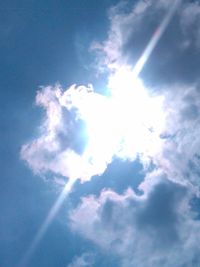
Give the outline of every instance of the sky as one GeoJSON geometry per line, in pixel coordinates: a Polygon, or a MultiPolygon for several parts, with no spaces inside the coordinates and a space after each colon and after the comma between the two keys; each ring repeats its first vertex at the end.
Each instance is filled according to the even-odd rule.
{"type": "Polygon", "coordinates": [[[195,267],[200,265],[200,125],[200,0],[95,0],[69,0],[47,1],[23,0],[0,2],[0,56],[1,60],[0,83],[0,165],[1,169],[0,188],[0,267],[170,267],[195,267]]]}

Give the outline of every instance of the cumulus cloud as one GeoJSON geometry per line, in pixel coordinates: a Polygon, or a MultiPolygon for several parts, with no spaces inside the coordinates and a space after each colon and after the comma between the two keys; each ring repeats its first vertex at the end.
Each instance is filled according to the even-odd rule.
{"type": "Polygon", "coordinates": [[[181,266],[192,266],[189,264],[199,262],[198,244],[200,223],[192,219],[193,215],[188,203],[190,197],[190,193],[186,187],[161,177],[154,177],[154,186],[143,185],[143,195],[139,196],[129,189],[122,196],[112,191],[108,190],[103,191],[99,197],[91,196],[83,198],[81,204],[70,214],[71,224],[71,228],[98,245],[103,249],[108,250],[121,256],[122,260],[122,266],[138,266],[151,267],[170,266],[174,267],[181,266]]]}
{"type": "Polygon", "coordinates": [[[162,98],[148,94],[141,80],[137,78],[132,79],[133,71],[129,68],[123,67],[109,77],[108,86],[110,90],[111,96],[105,96],[94,91],[92,87],[78,86],[73,86],[64,91],[58,84],[54,87],[45,87],[38,91],[36,98],[36,103],[45,109],[45,117],[41,129],[40,136],[22,147],[21,156],[36,173],[52,172],[69,178],[72,180],[80,179],[87,182],[93,175],[99,175],[103,173],[114,156],[124,159],[134,160],[138,156],[146,160],[156,154],[162,141],[159,135],[164,124],[164,116],[162,108],[162,98]]]}
{"type": "Polygon", "coordinates": [[[21,150],[21,155],[22,159],[26,160],[35,173],[53,172],[71,179],[74,180],[79,178],[83,180],[90,179],[91,175],[100,174],[105,168],[106,162],[95,166],[87,158],[82,155],[87,142],[88,136],[85,125],[84,116],[92,114],[94,106],[100,105],[102,96],[93,92],[92,87],[78,86],[80,87],[72,86],[67,90],[63,90],[59,84],[53,87],[50,86],[42,88],[37,94],[36,99],[36,104],[43,107],[45,111],[44,123],[40,126],[41,132],[40,136],[32,141],[24,145],[21,150]]]}
{"type": "MultiPolygon", "coordinates": [[[[200,157],[199,153],[200,149],[199,135],[200,131],[199,111],[199,63],[199,29],[200,7],[199,2],[182,1],[168,27],[150,56],[149,60],[142,71],[141,76],[145,84],[149,85],[148,89],[162,95],[164,99],[165,124],[160,134],[161,144],[155,154],[150,158],[158,172],[165,173],[166,179],[155,177],[155,171],[147,175],[145,181],[140,185],[140,189],[144,191],[142,196],[138,196],[131,189],[121,195],[109,190],[103,191],[99,197],[91,196],[82,199],[81,203],[70,215],[72,229],[98,245],[103,249],[111,251],[121,256],[123,267],[136,266],[172,267],[195,266],[199,263],[199,239],[200,223],[195,218],[195,214],[190,205],[194,187],[199,193],[200,157]]],[[[102,44],[94,43],[92,48],[97,49],[101,58],[100,63],[102,69],[115,72],[123,65],[130,65],[134,67],[171,5],[173,1],[138,1],[129,11],[121,4],[111,10],[110,15],[111,25],[107,40],[102,44]]],[[[139,159],[145,164],[144,158],[139,159]]]]}
{"type": "Polygon", "coordinates": [[[156,45],[141,74],[143,83],[134,77],[134,66],[145,50],[149,42],[164,20],[174,2],[148,0],[150,1],[139,1],[132,4],[121,2],[109,11],[110,27],[107,40],[102,43],[93,43],[92,48],[99,52],[99,67],[106,69],[108,76],[107,86],[115,100],[115,105],[109,98],[95,92],[91,86],[72,86],[66,90],[62,89],[60,85],[43,87],[36,95],[36,104],[43,107],[46,113],[44,121],[40,129],[40,136],[22,147],[21,156],[36,173],[52,172],[75,180],[79,178],[83,181],[89,180],[94,175],[101,175],[115,156],[133,161],[138,157],[145,167],[152,163],[166,172],[168,176],[180,182],[191,182],[194,186],[199,185],[199,140],[199,88],[198,84],[199,70],[199,58],[197,54],[200,48],[199,43],[199,29],[200,7],[198,2],[178,1],[168,26],[156,45]],[[148,92],[153,93],[155,97],[149,97],[148,92]]]}
{"type": "MultiPolygon", "coordinates": [[[[162,140],[159,151],[150,158],[154,164],[168,173],[168,177],[175,179],[180,182],[190,182],[194,185],[199,186],[199,135],[200,131],[199,126],[199,67],[200,63],[198,55],[200,49],[199,42],[199,32],[200,6],[198,1],[193,2],[189,1],[177,1],[177,7],[163,34],[156,45],[144,67],[140,75],[144,83],[148,85],[148,89],[163,96],[164,100],[164,113],[166,117],[165,124],[163,131],[160,136],[162,140]]],[[[92,47],[99,53],[100,63],[102,69],[116,72],[123,65],[130,65],[134,67],[138,62],[159,29],[170,10],[175,2],[173,1],[158,1],[150,0],[148,1],[138,1],[131,5],[126,3],[121,3],[111,9],[109,14],[110,22],[110,28],[108,34],[108,39],[101,43],[94,43],[92,47]]]]}
{"type": "MultiPolygon", "coordinates": [[[[108,76],[107,86],[111,95],[107,96],[96,93],[91,86],[73,86],[63,91],[60,85],[44,87],[37,93],[36,104],[45,108],[45,118],[40,130],[40,136],[22,147],[21,156],[36,173],[52,172],[69,178],[74,181],[79,178],[83,182],[91,179],[92,175],[101,175],[115,157],[132,161],[139,158],[146,172],[145,180],[139,187],[142,193],[138,195],[130,189],[121,195],[109,190],[102,191],[99,197],[91,196],[83,198],[81,204],[70,213],[70,225],[72,229],[101,247],[121,256],[123,267],[138,266],[151,267],[173,267],[194,266],[200,261],[198,245],[200,226],[199,221],[194,219],[195,214],[190,205],[190,201],[194,193],[199,195],[200,155],[200,116],[199,73],[200,59],[198,55],[200,48],[200,5],[198,1],[176,1],[179,5],[155,48],[140,73],[140,79],[134,76],[134,68],[152,38],[156,33],[175,1],[150,0],[146,1],[134,1],[133,5],[122,2],[109,11],[110,26],[107,40],[101,43],[93,42],[92,47],[97,53],[99,71],[106,71],[108,76]]],[[[85,254],[75,259],[69,267],[89,266],[85,254]]]]}

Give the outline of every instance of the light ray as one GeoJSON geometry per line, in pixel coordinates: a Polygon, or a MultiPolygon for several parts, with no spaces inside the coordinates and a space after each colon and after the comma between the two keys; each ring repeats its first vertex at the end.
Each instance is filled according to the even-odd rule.
{"type": "Polygon", "coordinates": [[[61,207],[65,199],[70,192],[71,189],[74,183],[73,179],[71,182],[69,179],[69,181],[65,186],[63,190],[60,194],[56,201],[50,210],[45,220],[38,231],[30,246],[24,256],[20,262],[18,266],[21,267],[26,267],[28,263],[31,259],[40,242],[44,236],[53,220],[57,214],[61,207]]]}
{"type": "MultiPolygon", "coordinates": [[[[105,161],[107,163],[111,161],[113,155],[116,154],[122,157],[131,157],[135,148],[136,152],[144,152],[147,146],[151,148],[150,143],[152,143],[153,134],[149,135],[148,125],[147,122],[151,119],[146,115],[151,114],[151,118],[155,119],[155,121],[163,121],[163,119],[158,118],[156,114],[161,114],[156,110],[158,109],[152,110],[155,104],[151,106],[150,99],[143,93],[143,87],[139,84],[137,79],[132,81],[133,74],[137,78],[165,31],[179,5],[182,0],[175,0],[172,6],[169,10],[159,26],[154,33],[141,56],[134,67],[133,71],[118,71],[113,78],[114,83],[110,86],[114,88],[112,98],[113,96],[114,105],[113,105],[103,97],[101,101],[97,99],[100,105],[100,111],[94,113],[99,115],[99,121],[90,109],[95,105],[84,101],[83,101],[85,105],[79,106],[88,125],[90,141],[89,145],[85,152],[84,157],[88,160],[92,160],[100,165],[105,161]],[[119,145],[123,139],[123,152],[119,151],[118,143],[119,145]],[[130,130],[130,121],[134,121],[133,126],[130,130]],[[104,105],[104,114],[102,111],[102,102],[104,105]],[[137,144],[132,142],[132,138],[136,140],[137,144]],[[128,89],[136,87],[134,91],[128,89]],[[113,137],[113,132],[115,133],[114,138],[113,137]],[[141,140],[140,136],[144,136],[141,140]],[[105,159],[101,159],[103,155],[105,159]],[[128,78],[131,74],[131,79],[128,78]],[[113,131],[108,131],[109,128],[113,131]],[[103,131],[106,133],[103,136],[103,131]],[[130,118],[126,120],[123,118],[130,118]],[[118,123],[119,120],[122,124],[118,123]]],[[[56,201],[52,207],[45,220],[38,231],[29,248],[20,262],[19,267],[26,267],[53,220],[57,214],[73,185],[74,180],[70,180],[66,185],[56,201]]],[[[154,143],[159,142],[156,138],[154,143]]],[[[151,125],[155,125],[154,120],[151,125]]],[[[89,99],[87,93],[87,102],[89,99]]]]}
{"type": "Polygon", "coordinates": [[[175,0],[174,2],[159,26],[154,33],[152,37],[146,47],[142,55],[137,62],[134,68],[134,73],[136,77],[139,75],[154,49],[164,33],[172,18],[182,0],[175,0]]]}

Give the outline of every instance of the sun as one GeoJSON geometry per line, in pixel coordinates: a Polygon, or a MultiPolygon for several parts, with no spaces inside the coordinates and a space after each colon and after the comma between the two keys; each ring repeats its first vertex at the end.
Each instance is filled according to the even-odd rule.
{"type": "Polygon", "coordinates": [[[160,143],[160,134],[164,125],[164,114],[162,106],[163,102],[162,98],[158,96],[152,96],[139,78],[134,76],[134,71],[130,68],[122,67],[109,77],[108,86],[110,93],[109,97],[91,91],[86,94],[83,90],[81,98],[79,93],[79,101],[78,105],[80,117],[85,121],[87,129],[88,138],[88,142],[83,155],[83,159],[93,174],[93,168],[96,168],[96,173],[101,173],[101,171],[106,169],[107,164],[111,162],[114,156],[124,159],[134,159],[139,155],[148,158],[158,151],[160,143]]]}

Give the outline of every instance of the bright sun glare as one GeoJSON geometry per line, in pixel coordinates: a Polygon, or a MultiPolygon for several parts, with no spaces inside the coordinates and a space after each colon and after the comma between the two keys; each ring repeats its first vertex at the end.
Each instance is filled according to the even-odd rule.
{"type": "Polygon", "coordinates": [[[104,96],[96,93],[91,90],[87,91],[83,88],[74,94],[70,92],[70,96],[73,103],[78,109],[79,115],[86,123],[88,136],[88,143],[83,155],[82,159],[88,167],[92,174],[95,167],[97,173],[101,173],[101,170],[105,170],[107,164],[111,162],[113,156],[119,157],[125,159],[133,159],[139,155],[147,158],[156,153],[160,143],[159,136],[164,125],[164,114],[162,108],[162,98],[158,96],[151,96],[148,91],[144,86],[142,81],[137,77],[135,77],[133,69],[127,68],[121,68],[111,76],[108,83],[108,87],[110,91],[110,96],[104,96]]]}
{"type": "MultiPolygon", "coordinates": [[[[66,186],[53,206],[26,253],[21,262],[24,267],[33,254],[36,248],[52,221],[77,178],[86,180],[96,174],[100,174],[104,172],[107,166],[112,160],[114,156],[123,159],[133,159],[139,156],[146,160],[150,158],[159,150],[161,139],[159,137],[164,125],[164,114],[162,108],[162,98],[157,96],[151,96],[141,80],[134,75],[134,71],[126,67],[118,69],[119,70],[109,77],[108,88],[110,91],[110,96],[104,96],[93,91],[92,87],[78,86],[80,87],[73,86],[62,94],[60,90],[55,91],[61,105],[69,109],[76,108],[78,117],[82,119],[86,124],[88,139],[87,145],[83,155],[79,155],[72,151],[64,151],[62,155],[63,162],[68,162],[68,172],[70,179],[66,186]]],[[[53,106],[51,110],[51,114],[50,129],[59,125],[60,117],[59,111],[53,106]]],[[[51,130],[48,138],[52,139],[53,135],[51,130]]],[[[45,99],[40,98],[43,104],[46,104],[45,99]]]]}
{"type": "MultiPolygon", "coordinates": [[[[68,167],[71,166],[67,171],[70,180],[53,206],[26,253],[22,259],[22,266],[27,266],[27,263],[31,257],[56,214],[77,178],[90,179],[93,175],[103,173],[114,156],[124,159],[133,159],[140,155],[144,160],[148,160],[158,152],[161,145],[161,140],[160,135],[165,125],[165,118],[163,110],[163,99],[159,96],[151,96],[138,76],[149,57],[165,30],[178,6],[181,1],[176,0],[147,45],[142,55],[138,61],[134,69],[126,67],[121,67],[109,78],[108,87],[110,90],[110,97],[104,96],[94,92],[92,87],[87,88],[83,86],[77,88],[73,86],[62,94],[61,90],[57,90],[57,97],[60,103],[61,107],[65,107],[69,110],[76,107],[79,117],[86,123],[88,138],[88,143],[83,155],[80,156],[74,152],[68,150],[61,154],[62,162],[68,162],[68,167]]],[[[59,125],[61,113],[57,106],[51,105],[48,116],[51,118],[48,122],[48,139],[53,140],[55,132],[51,130],[59,125]]],[[[39,93],[38,103],[46,108],[50,104],[46,102],[46,97],[39,93]]],[[[31,153],[28,146],[24,146],[24,149],[31,153]]],[[[55,146],[51,149],[56,150],[55,146]]]]}

